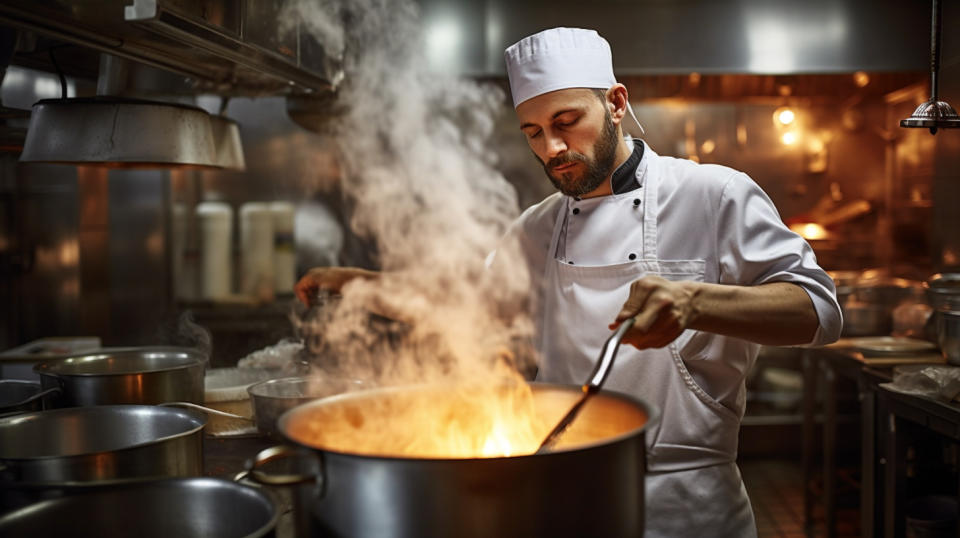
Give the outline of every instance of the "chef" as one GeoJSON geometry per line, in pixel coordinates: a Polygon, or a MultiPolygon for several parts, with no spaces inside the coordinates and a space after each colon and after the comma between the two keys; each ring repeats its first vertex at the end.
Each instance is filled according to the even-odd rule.
{"type": "Polygon", "coordinates": [[[525,211],[513,228],[527,255],[532,275],[542,275],[539,351],[543,357],[537,380],[569,384],[587,380],[607,333],[598,327],[604,319],[612,330],[628,317],[636,320],[623,339],[634,348],[622,348],[604,388],[632,394],[659,407],[662,419],[647,432],[646,533],[648,537],[740,537],[757,535],[753,515],[736,462],[739,425],[745,406],[745,377],[762,345],[823,345],[838,339],[842,322],[832,280],[818,265],[809,244],[785,227],[769,197],[745,174],[726,167],[661,156],[641,140],[623,137],[623,122],[628,113],[635,122],[625,86],[614,80],[610,45],[593,30],[555,28],[524,38],[504,51],[510,87],[521,130],[558,192],[525,211]]]}
{"type": "MultiPolygon", "coordinates": [[[[754,518],[736,463],[738,431],[745,404],[745,377],[762,345],[823,345],[839,338],[841,318],[832,280],[817,264],[809,244],[785,227],[770,199],[746,174],[725,167],[660,156],[642,140],[624,136],[623,124],[628,113],[635,122],[626,88],[613,75],[610,45],[595,31],[556,27],[525,38],[504,51],[510,87],[521,130],[557,192],[524,212],[510,229],[523,248],[531,274],[539,282],[537,304],[539,366],[537,381],[579,385],[588,377],[608,332],[630,317],[634,320],[604,388],[631,394],[659,408],[662,418],[647,431],[646,537],[756,537],[754,518]]],[[[375,273],[347,268],[311,270],[296,286],[302,300],[318,287],[337,289],[352,278],[376,278],[375,273]]]]}

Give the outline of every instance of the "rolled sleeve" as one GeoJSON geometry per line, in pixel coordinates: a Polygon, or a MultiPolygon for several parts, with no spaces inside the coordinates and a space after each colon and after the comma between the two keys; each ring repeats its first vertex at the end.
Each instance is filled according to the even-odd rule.
{"type": "Polygon", "coordinates": [[[833,280],[817,263],[813,250],[805,240],[784,225],[773,203],[756,183],[745,174],[738,173],[731,176],[723,190],[718,217],[718,256],[721,283],[741,285],[756,285],[774,282],[791,282],[803,288],[810,297],[819,321],[818,328],[808,345],[817,346],[834,342],[839,338],[842,326],[842,318],[833,280]]]}

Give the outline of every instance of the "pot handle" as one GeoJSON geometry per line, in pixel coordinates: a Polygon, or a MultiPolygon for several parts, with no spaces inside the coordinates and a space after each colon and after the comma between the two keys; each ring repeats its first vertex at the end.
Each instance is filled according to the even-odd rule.
{"type": "Polygon", "coordinates": [[[253,460],[247,461],[245,470],[235,476],[234,480],[238,481],[248,477],[260,484],[275,486],[286,486],[306,484],[314,484],[321,488],[324,478],[322,467],[322,459],[317,456],[318,468],[316,474],[271,474],[260,470],[261,466],[273,461],[296,457],[303,457],[305,452],[301,449],[287,445],[278,445],[261,450],[253,460]]]}
{"type": "Polygon", "coordinates": [[[164,403],[158,404],[159,406],[184,407],[195,409],[211,414],[217,415],[229,418],[239,419],[254,422],[253,418],[214,409],[188,402],[166,402],[164,403]]]}
{"type": "Polygon", "coordinates": [[[6,409],[14,409],[21,406],[43,398],[51,394],[62,392],[62,388],[59,386],[43,390],[21,401],[0,408],[0,413],[6,413],[6,409]]]}

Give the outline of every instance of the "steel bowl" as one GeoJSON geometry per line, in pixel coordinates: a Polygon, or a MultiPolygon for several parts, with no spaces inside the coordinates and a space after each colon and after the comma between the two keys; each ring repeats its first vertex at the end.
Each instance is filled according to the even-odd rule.
{"type": "Polygon", "coordinates": [[[204,374],[206,357],[195,349],[172,347],[134,347],[130,348],[108,348],[67,358],[43,362],[35,366],[34,371],[40,376],[43,389],[59,387],[62,393],[50,400],[52,407],[65,407],[126,404],[158,404],[172,402],[188,402],[202,405],[204,401],[204,374]]]}
{"type": "Polygon", "coordinates": [[[169,538],[244,537],[248,538],[274,536],[279,516],[275,501],[262,490],[221,479],[209,478],[183,478],[125,484],[119,486],[92,488],[79,494],[39,502],[0,516],[0,536],[37,536],[106,537],[169,538]]]}
{"type": "Polygon", "coordinates": [[[259,432],[267,436],[280,437],[277,424],[280,416],[288,410],[320,398],[367,388],[363,380],[310,376],[312,377],[292,377],[269,380],[254,384],[247,388],[252,404],[254,420],[259,432]]]}

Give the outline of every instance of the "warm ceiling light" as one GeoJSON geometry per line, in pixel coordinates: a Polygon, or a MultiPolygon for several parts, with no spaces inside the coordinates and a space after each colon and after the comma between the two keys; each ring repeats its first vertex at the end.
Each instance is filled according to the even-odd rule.
{"type": "Polygon", "coordinates": [[[26,162],[70,164],[96,164],[113,167],[159,167],[190,166],[219,168],[216,141],[209,114],[199,108],[178,104],[110,97],[41,100],[34,105],[20,161],[26,162]]]}
{"type": "Polygon", "coordinates": [[[822,225],[815,223],[794,223],[789,226],[790,229],[796,233],[809,240],[817,240],[828,239],[831,234],[822,225]]]}
{"type": "Polygon", "coordinates": [[[862,71],[858,71],[853,74],[853,81],[857,87],[862,88],[868,85],[870,81],[870,78],[868,74],[862,71]]]}
{"type": "Polygon", "coordinates": [[[774,111],[774,115],[773,116],[774,120],[777,124],[785,126],[793,123],[796,117],[794,112],[791,108],[787,107],[780,107],[774,111]]]}
{"type": "Polygon", "coordinates": [[[794,144],[797,140],[797,136],[795,132],[791,131],[786,131],[781,137],[781,142],[785,145],[790,145],[794,144]]]}
{"type": "Polygon", "coordinates": [[[701,153],[708,155],[712,153],[715,150],[716,146],[715,142],[711,139],[706,139],[701,145],[701,153]]]}
{"type": "Polygon", "coordinates": [[[900,121],[900,126],[907,128],[928,128],[933,135],[940,128],[960,128],[960,117],[950,104],[939,99],[938,88],[938,75],[940,60],[941,5],[939,0],[932,0],[932,10],[930,70],[931,77],[930,92],[930,99],[917,107],[911,116],[900,121]]]}

